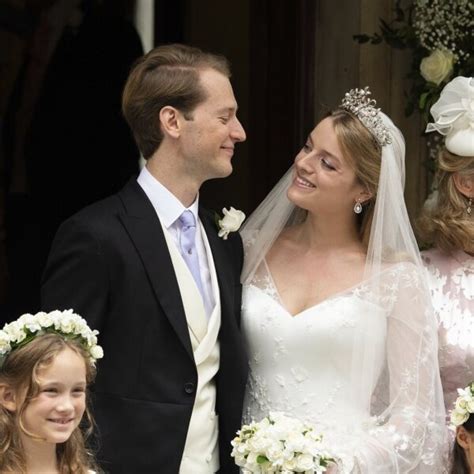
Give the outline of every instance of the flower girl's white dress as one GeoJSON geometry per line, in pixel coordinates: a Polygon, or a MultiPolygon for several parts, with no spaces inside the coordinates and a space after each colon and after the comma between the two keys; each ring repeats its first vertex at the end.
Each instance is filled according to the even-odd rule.
{"type": "Polygon", "coordinates": [[[316,430],[322,432],[328,444],[344,462],[337,472],[386,473],[419,472],[433,473],[441,472],[445,432],[440,426],[443,422],[441,393],[434,394],[432,387],[439,385],[438,367],[433,358],[436,333],[424,312],[419,310],[418,277],[410,264],[402,263],[392,265],[383,271],[377,283],[378,296],[375,300],[370,281],[337,294],[292,316],[283,305],[267,265],[264,260],[251,283],[244,286],[242,322],[249,358],[250,372],[245,401],[243,422],[258,421],[272,411],[281,411],[291,416],[314,423],[316,430]]]}

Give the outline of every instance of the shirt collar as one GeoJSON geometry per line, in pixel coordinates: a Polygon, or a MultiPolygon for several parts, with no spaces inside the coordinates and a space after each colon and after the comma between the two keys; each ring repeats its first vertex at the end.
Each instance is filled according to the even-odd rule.
{"type": "Polygon", "coordinates": [[[192,212],[197,222],[198,221],[199,195],[197,195],[192,205],[187,208],[180,202],[178,198],[154,177],[145,166],[142,169],[137,179],[138,183],[142,188],[151,202],[155,210],[163,224],[167,229],[177,220],[184,210],[188,209],[192,212]]]}

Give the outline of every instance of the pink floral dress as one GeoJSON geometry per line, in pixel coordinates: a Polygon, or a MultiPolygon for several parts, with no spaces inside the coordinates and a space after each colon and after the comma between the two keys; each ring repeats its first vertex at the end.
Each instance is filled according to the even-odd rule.
{"type": "Polygon", "coordinates": [[[448,416],[457,397],[457,388],[463,388],[474,379],[474,257],[461,251],[450,254],[445,253],[437,249],[432,249],[421,253],[429,274],[430,289],[436,314],[439,322],[439,360],[445,405],[448,416]]]}

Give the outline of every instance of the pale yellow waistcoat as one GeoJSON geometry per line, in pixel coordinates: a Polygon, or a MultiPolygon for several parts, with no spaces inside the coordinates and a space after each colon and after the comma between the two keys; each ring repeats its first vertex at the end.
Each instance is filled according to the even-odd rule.
{"type": "Polygon", "coordinates": [[[191,273],[181,255],[168,231],[162,226],[177,279],[186,316],[193,351],[198,374],[198,385],[180,468],[180,474],[210,474],[219,471],[218,436],[218,420],[215,412],[216,398],[216,388],[214,378],[219,368],[220,352],[218,340],[221,319],[220,294],[212,253],[202,224],[198,223],[207,255],[215,306],[208,321],[202,298],[191,273]]]}

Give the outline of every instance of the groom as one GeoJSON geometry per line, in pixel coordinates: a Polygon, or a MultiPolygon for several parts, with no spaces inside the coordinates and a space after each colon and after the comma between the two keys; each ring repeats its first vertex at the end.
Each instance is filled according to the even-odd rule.
{"type": "Polygon", "coordinates": [[[99,462],[107,473],[170,473],[197,474],[237,472],[230,456],[230,442],[239,427],[246,376],[246,363],[240,332],[241,286],[239,280],[243,256],[241,240],[237,232],[231,233],[226,240],[220,238],[213,214],[199,205],[199,188],[205,180],[229,176],[235,144],[246,139],[245,132],[236,116],[237,106],[229,79],[230,71],[226,59],[183,45],[169,45],[156,48],[137,61],[129,76],[124,90],[122,108],[140,150],[147,162],[137,179],[133,179],[118,193],[81,211],[63,224],[56,235],[43,277],[42,306],[44,310],[72,308],[100,332],[99,341],[106,355],[99,365],[93,396],[93,406],[100,437],[99,462]]]}

